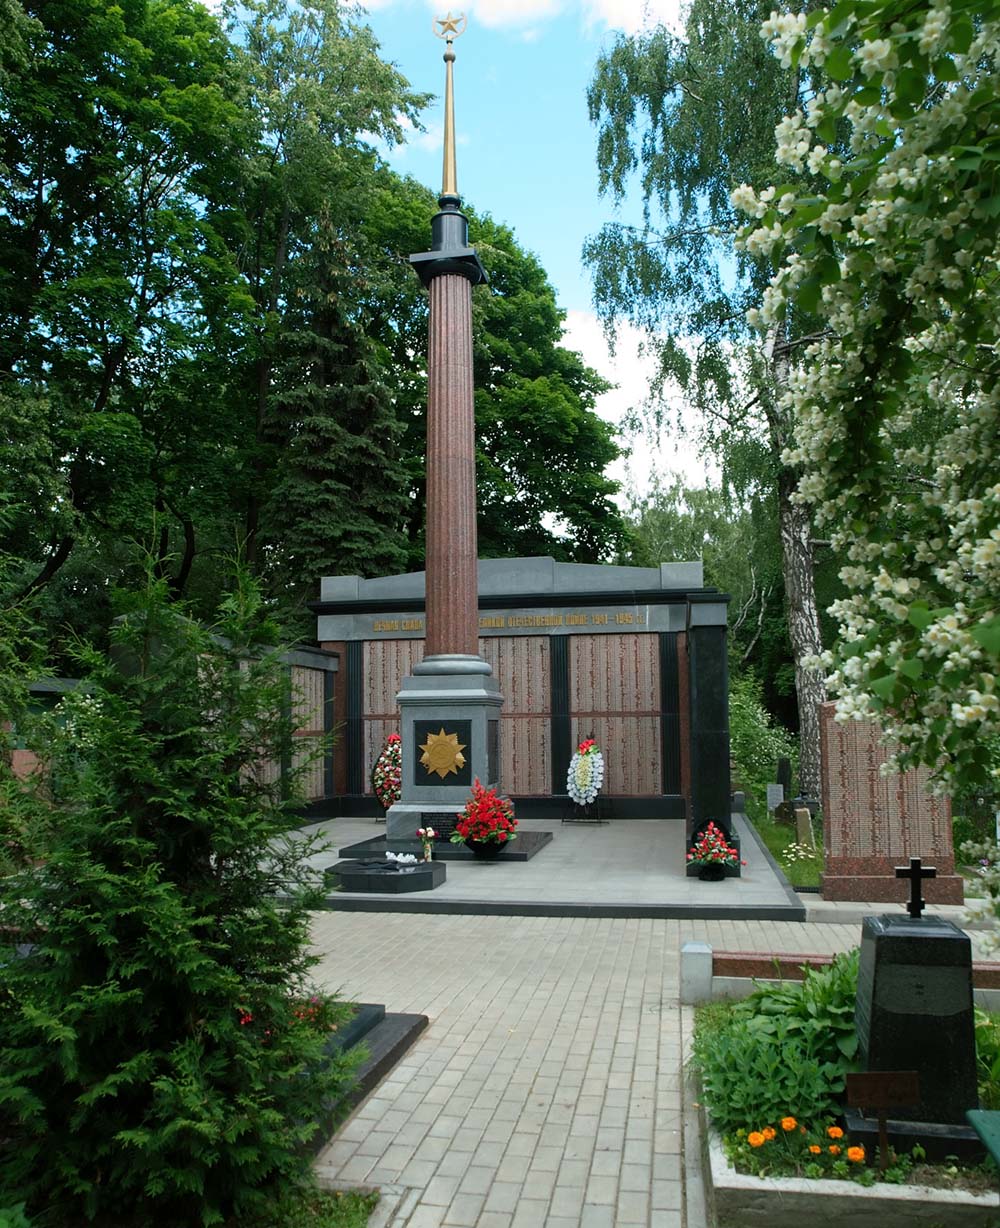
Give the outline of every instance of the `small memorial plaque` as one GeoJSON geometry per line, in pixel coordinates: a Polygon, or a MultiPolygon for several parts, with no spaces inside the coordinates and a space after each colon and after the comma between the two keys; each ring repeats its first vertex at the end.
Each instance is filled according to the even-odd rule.
{"type": "Polygon", "coordinates": [[[773,813],[778,806],[784,801],[784,786],[779,783],[768,783],[766,787],[766,802],[768,811],[773,813]]]}
{"type": "Polygon", "coordinates": [[[434,828],[436,841],[447,841],[454,831],[459,811],[449,811],[421,812],[421,826],[434,828]]]}

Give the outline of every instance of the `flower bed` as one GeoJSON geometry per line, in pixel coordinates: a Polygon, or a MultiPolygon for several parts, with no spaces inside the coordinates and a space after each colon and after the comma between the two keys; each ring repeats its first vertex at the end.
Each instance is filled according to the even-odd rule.
{"type": "Polygon", "coordinates": [[[848,1225],[852,1228],[990,1228],[997,1223],[1000,1200],[996,1194],[977,1194],[955,1188],[943,1189],[914,1185],[897,1185],[878,1182],[866,1187],[851,1181],[786,1177],[761,1177],[737,1172],[729,1162],[719,1136],[707,1126],[703,1107],[701,1113],[705,1157],[704,1172],[715,1208],[717,1228],[799,1228],[807,1222],[813,1228],[848,1225]]]}

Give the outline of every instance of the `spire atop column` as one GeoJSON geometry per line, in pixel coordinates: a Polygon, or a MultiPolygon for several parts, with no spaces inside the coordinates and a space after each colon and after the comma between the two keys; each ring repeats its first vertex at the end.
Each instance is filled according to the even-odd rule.
{"type": "Polygon", "coordinates": [[[463,33],[466,27],[465,13],[460,13],[456,18],[449,12],[446,17],[435,19],[433,25],[435,36],[446,40],[446,49],[443,58],[446,65],[445,118],[441,202],[443,207],[446,198],[454,198],[456,204],[460,201],[457,186],[456,146],[454,108],[453,67],[455,56],[453,41],[463,33]]]}
{"type": "Polygon", "coordinates": [[[433,26],[434,34],[446,42],[444,57],[446,69],[445,117],[442,188],[439,204],[440,211],[433,217],[431,224],[432,239],[431,251],[410,256],[410,260],[425,286],[436,276],[446,273],[458,273],[476,286],[488,280],[484,269],[474,249],[468,245],[468,221],[460,211],[461,201],[457,187],[456,148],[454,107],[453,66],[455,59],[453,43],[466,29],[465,13],[454,16],[449,12],[446,17],[434,19],[433,26]]]}

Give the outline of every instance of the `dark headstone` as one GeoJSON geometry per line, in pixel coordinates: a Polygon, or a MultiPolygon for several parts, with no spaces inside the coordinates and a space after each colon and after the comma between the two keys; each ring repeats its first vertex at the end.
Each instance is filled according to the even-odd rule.
{"type": "Polygon", "coordinates": [[[731,809],[734,814],[746,815],[746,799],[745,792],[741,791],[736,791],[732,794],[731,809]]]}
{"type": "Polygon", "coordinates": [[[775,823],[792,827],[796,826],[796,807],[794,802],[790,801],[783,801],[775,807],[773,814],[775,823]]]}
{"type": "Polygon", "coordinates": [[[920,1104],[915,1108],[899,1108],[892,1116],[900,1120],[964,1125],[966,1110],[978,1106],[972,987],[971,943],[967,935],[951,922],[937,918],[874,916],[864,918],[856,1009],[861,1068],[872,1071],[912,1069],[920,1075],[920,1104]]]}
{"type": "Polygon", "coordinates": [[[790,759],[783,757],[777,760],[776,782],[782,785],[784,790],[784,798],[790,798],[792,791],[792,773],[790,759]]]}

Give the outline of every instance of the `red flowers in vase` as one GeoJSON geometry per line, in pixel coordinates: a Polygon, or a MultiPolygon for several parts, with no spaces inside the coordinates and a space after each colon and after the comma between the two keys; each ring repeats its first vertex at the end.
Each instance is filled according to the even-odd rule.
{"type": "Polygon", "coordinates": [[[710,865],[733,866],[740,864],[738,850],[729,844],[725,832],[710,821],[704,830],[687,853],[687,861],[697,865],[710,865]]]}
{"type": "Polygon", "coordinates": [[[472,795],[465,808],[457,817],[455,829],[450,838],[452,843],[460,843],[468,840],[503,844],[515,839],[518,822],[514,815],[513,804],[507,799],[498,797],[496,790],[484,788],[477,778],[472,786],[472,795]]]}

